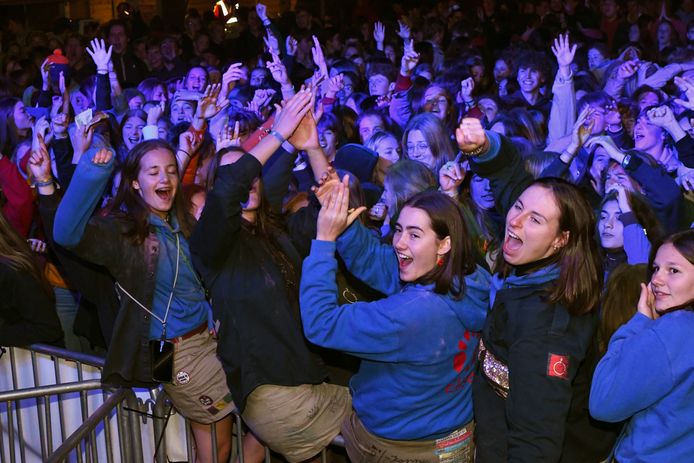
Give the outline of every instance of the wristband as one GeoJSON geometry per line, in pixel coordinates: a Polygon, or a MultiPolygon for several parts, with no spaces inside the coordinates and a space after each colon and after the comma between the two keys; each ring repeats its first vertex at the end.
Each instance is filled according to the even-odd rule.
{"type": "Polygon", "coordinates": [[[631,156],[630,154],[626,154],[623,159],[621,164],[622,168],[626,169],[628,166],[631,160],[631,156]]]}
{"type": "Polygon", "coordinates": [[[263,25],[266,27],[267,27],[271,24],[271,20],[268,18],[266,18],[262,20],[263,25]]]}
{"type": "Polygon", "coordinates": [[[36,181],[32,183],[32,187],[34,188],[39,187],[45,187],[56,184],[55,183],[55,179],[51,178],[51,179],[44,181],[36,181]]]}
{"type": "Polygon", "coordinates": [[[462,154],[466,156],[476,156],[488,150],[489,146],[489,142],[485,138],[485,143],[477,148],[471,151],[465,151],[461,149],[462,154]]]}
{"type": "Polygon", "coordinates": [[[273,129],[268,133],[273,136],[280,141],[281,145],[282,144],[288,141],[280,134],[280,133],[273,129]]]}

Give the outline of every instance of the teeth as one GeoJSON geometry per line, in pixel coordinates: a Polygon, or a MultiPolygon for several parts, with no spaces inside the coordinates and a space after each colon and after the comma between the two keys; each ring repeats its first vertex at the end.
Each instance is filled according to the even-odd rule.
{"type": "Polygon", "coordinates": [[[411,260],[412,258],[401,253],[397,253],[397,255],[400,259],[407,260],[411,260]]]}
{"type": "Polygon", "coordinates": [[[521,239],[517,235],[510,231],[508,231],[508,235],[512,238],[519,240],[521,239]]]}

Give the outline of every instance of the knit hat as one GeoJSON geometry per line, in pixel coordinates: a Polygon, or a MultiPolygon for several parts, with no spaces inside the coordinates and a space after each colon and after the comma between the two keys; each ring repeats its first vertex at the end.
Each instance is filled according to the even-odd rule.
{"type": "Polygon", "coordinates": [[[47,61],[49,68],[49,73],[51,81],[58,84],[60,72],[63,72],[64,77],[67,83],[69,76],[69,62],[67,58],[63,55],[61,49],[55,49],[52,55],[48,56],[47,61]]]}

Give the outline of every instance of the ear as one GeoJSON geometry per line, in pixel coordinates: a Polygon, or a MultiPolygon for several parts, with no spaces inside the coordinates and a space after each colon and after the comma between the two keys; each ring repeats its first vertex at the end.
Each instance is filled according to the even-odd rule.
{"type": "Polygon", "coordinates": [[[449,253],[451,249],[451,240],[450,236],[447,236],[439,242],[437,252],[438,255],[443,255],[449,253]]]}
{"type": "Polygon", "coordinates": [[[137,180],[133,180],[131,184],[132,188],[139,191],[140,190],[140,186],[138,181],[137,180]]]}
{"type": "Polygon", "coordinates": [[[560,233],[554,240],[552,244],[552,245],[555,250],[559,250],[567,244],[569,239],[570,231],[567,230],[560,233]]]}
{"type": "Polygon", "coordinates": [[[389,92],[393,92],[395,88],[395,82],[391,82],[389,85],[389,92]]]}

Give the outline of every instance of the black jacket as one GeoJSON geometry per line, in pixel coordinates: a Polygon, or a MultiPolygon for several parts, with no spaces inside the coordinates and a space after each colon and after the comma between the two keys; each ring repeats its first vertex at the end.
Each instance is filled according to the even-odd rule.
{"type": "Polygon", "coordinates": [[[24,346],[35,343],[45,343],[63,346],[63,334],[53,301],[44,292],[37,281],[27,271],[17,271],[5,263],[0,261],[0,314],[0,346],[24,346]]]}
{"type": "MultiPolygon", "coordinates": [[[[134,245],[123,233],[130,226],[126,221],[111,217],[93,216],[90,220],[79,245],[72,250],[76,256],[89,259],[91,263],[105,267],[111,275],[136,298],[148,307],[152,307],[156,277],[156,271],[159,254],[159,242],[154,232],[151,232],[142,245],[134,245]]],[[[116,315],[112,333],[111,341],[101,379],[103,383],[120,385],[149,387],[156,384],[152,379],[151,363],[149,345],[149,333],[151,317],[125,295],[120,301],[120,307],[116,315]]],[[[52,225],[60,200],[56,193],[52,195],[40,195],[39,206],[44,223],[52,225]]],[[[114,287],[106,282],[104,273],[93,272],[95,289],[106,291],[105,297],[112,298],[114,293],[114,287]]]]}
{"type": "Polygon", "coordinates": [[[214,318],[219,321],[218,344],[217,351],[227,376],[227,381],[239,411],[244,411],[247,397],[256,387],[266,384],[289,386],[321,383],[328,373],[309,348],[303,334],[298,308],[298,288],[301,259],[290,237],[281,231],[277,233],[273,241],[263,238],[244,226],[241,214],[241,203],[246,202],[252,181],[261,173],[261,164],[252,155],[245,155],[236,163],[219,168],[213,190],[208,194],[204,210],[190,240],[190,247],[194,262],[211,294],[214,318]],[[280,251],[293,266],[295,276],[288,282],[293,288],[285,286],[287,269],[281,269],[273,255],[280,251]]]}
{"type": "MultiPolygon", "coordinates": [[[[546,302],[550,282],[522,287],[503,287],[497,292],[492,309],[486,320],[481,339],[489,351],[508,367],[509,393],[506,399],[500,398],[479,370],[473,382],[473,401],[476,424],[477,461],[481,463],[494,462],[559,462],[563,451],[570,452],[575,448],[573,442],[566,442],[570,408],[575,392],[574,381],[593,338],[597,320],[595,312],[574,317],[563,305],[546,302]],[[567,370],[558,376],[552,366],[560,359],[568,364],[567,370]]],[[[471,162],[472,169],[482,177],[489,178],[499,212],[504,216],[518,197],[533,181],[522,165],[522,159],[510,141],[504,137],[499,137],[501,143],[497,157],[483,163],[471,162]]]]}

